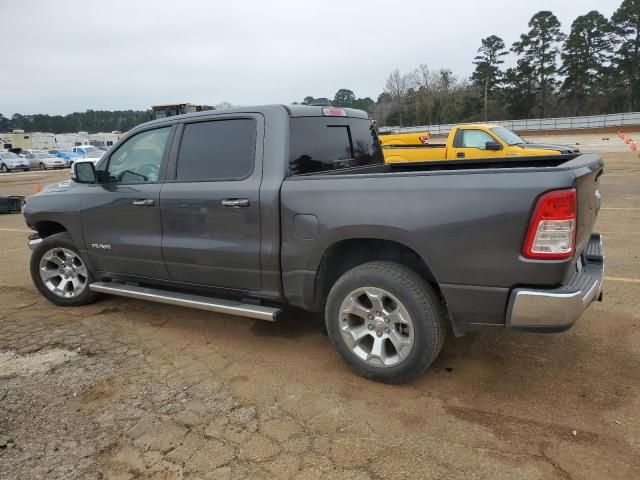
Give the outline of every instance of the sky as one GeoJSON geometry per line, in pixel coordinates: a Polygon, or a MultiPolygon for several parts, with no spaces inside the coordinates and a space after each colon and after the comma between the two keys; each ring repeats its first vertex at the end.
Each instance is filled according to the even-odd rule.
{"type": "Polygon", "coordinates": [[[62,115],[82,110],[146,110],[152,104],[190,102],[214,105],[223,102],[242,105],[300,102],[305,96],[332,97],[339,88],[350,88],[357,96],[377,98],[394,68],[406,73],[425,63],[433,70],[448,68],[461,77],[468,77],[474,69],[472,62],[482,38],[496,33],[509,46],[528,30],[528,19],[539,10],[550,10],[558,16],[566,33],[575,17],[596,9],[609,18],[623,0],[453,0],[438,2],[423,0],[384,1],[378,0],[169,0],[19,0],[0,0],[0,28],[3,46],[0,50],[0,111],[3,115],[45,113],[62,115]]]}

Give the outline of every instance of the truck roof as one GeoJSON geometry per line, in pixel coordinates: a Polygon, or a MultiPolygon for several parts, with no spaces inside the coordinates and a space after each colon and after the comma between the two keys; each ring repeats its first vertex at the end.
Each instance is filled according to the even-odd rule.
{"type": "Polygon", "coordinates": [[[481,123],[464,123],[466,124],[462,124],[456,125],[456,127],[461,128],[480,128],[489,129],[499,127],[501,126],[499,124],[481,123]]]}
{"type": "Polygon", "coordinates": [[[290,117],[315,117],[330,116],[325,114],[323,109],[328,108],[339,108],[346,113],[347,118],[355,118],[370,119],[369,114],[362,110],[348,108],[296,105],[290,105],[274,104],[272,105],[266,105],[239,107],[197,112],[173,116],[155,120],[138,125],[132,130],[136,130],[143,126],[168,123],[180,119],[200,117],[209,117],[226,114],[235,113],[260,113],[265,114],[277,112],[282,113],[283,109],[290,117]]]}

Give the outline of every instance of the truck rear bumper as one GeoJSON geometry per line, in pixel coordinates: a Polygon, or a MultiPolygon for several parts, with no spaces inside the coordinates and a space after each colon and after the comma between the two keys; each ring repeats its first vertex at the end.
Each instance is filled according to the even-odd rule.
{"type": "Polygon", "coordinates": [[[544,332],[558,332],[567,330],[573,325],[591,303],[596,300],[601,301],[602,297],[604,277],[604,255],[601,234],[593,234],[586,249],[581,256],[578,271],[561,287],[554,289],[542,289],[516,288],[511,292],[507,312],[507,327],[518,330],[544,332]]]}

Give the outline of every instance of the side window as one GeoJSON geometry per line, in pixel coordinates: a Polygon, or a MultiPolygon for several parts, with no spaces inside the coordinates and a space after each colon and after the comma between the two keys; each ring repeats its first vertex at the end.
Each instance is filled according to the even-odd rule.
{"type": "Polygon", "coordinates": [[[353,155],[351,145],[350,134],[348,125],[336,124],[337,120],[331,119],[308,117],[290,119],[290,126],[291,135],[290,144],[290,175],[297,175],[334,170],[351,166],[353,155]]]}
{"type": "Polygon", "coordinates": [[[252,119],[229,119],[185,124],[177,160],[176,179],[184,181],[205,180],[237,180],[248,177],[253,171],[254,165],[256,134],[256,122],[252,119]]]}
{"type": "Polygon", "coordinates": [[[485,132],[480,130],[463,130],[462,135],[461,148],[477,148],[482,150],[486,150],[486,142],[495,142],[495,140],[492,136],[485,132]]]}
{"type": "Polygon", "coordinates": [[[373,123],[368,119],[350,119],[350,130],[353,148],[354,166],[364,166],[384,163],[383,155],[378,137],[373,123]]]}
{"type": "Polygon", "coordinates": [[[108,183],[123,183],[156,182],[159,177],[160,168],[171,128],[170,126],[158,129],[142,132],[129,139],[111,155],[107,169],[108,183]]]}

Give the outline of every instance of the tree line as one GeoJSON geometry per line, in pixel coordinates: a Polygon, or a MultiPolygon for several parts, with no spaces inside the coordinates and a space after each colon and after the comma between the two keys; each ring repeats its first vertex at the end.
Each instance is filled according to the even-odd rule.
{"type": "MultiPolygon", "coordinates": [[[[572,23],[568,33],[563,33],[560,21],[551,11],[541,11],[533,15],[528,24],[528,29],[508,49],[502,37],[491,35],[482,39],[473,63],[476,67],[470,78],[459,78],[449,69],[430,70],[424,63],[406,74],[394,69],[387,79],[383,93],[366,108],[381,125],[424,125],[508,118],[517,119],[563,116],[592,115],[637,110],[640,106],[640,0],[624,0],[610,19],[595,10],[579,16],[572,23]],[[509,54],[516,59],[514,65],[505,69],[505,59],[509,54]]],[[[351,90],[341,89],[333,100],[335,106],[355,107],[359,101],[351,90]]],[[[308,96],[302,104],[314,99],[308,96]]]]}
{"type": "MultiPolygon", "coordinates": [[[[602,114],[640,109],[640,0],[624,0],[609,20],[596,9],[577,17],[566,34],[558,19],[551,11],[541,11],[533,15],[528,24],[528,29],[508,49],[502,37],[491,35],[482,39],[473,63],[475,68],[470,78],[460,78],[447,68],[432,70],[424,63],[406,74],[395,69],[387,78],[384,89],[377,99],[356,97],[352,90],[344,88],[338,90],[332,99],[319,99],[309,96],[296,103],[309,104],[327,101],[336,106],[365,109],[382,125],[424,125],[507,118],[514,119],[602,114]],[[505,68],[505,58],[510,55],[514,58],[514,65],[505,68]]],[[[148,111],[89,111],[62,116],[14,114],[10,119],[0,115],[0,132],[18,129],[58,133],[81,131],[125,131],[149,119],[148,111]]]]}
{"type": "Polygon", "coordinates": [[[24,115],[16,113],[11,118],[7,118],[0,114],[0,132],[10,132],[15,129],[20,129],[30,132],[39,132],[62,133],[85,131],[90,133],[120,131],[127,131],[137,125],[151,119],[148,111],[100,111],[88,110],[84,112],[76,112],[64,116],[58,115],[51,116],[46,114],[24,115]]]}

